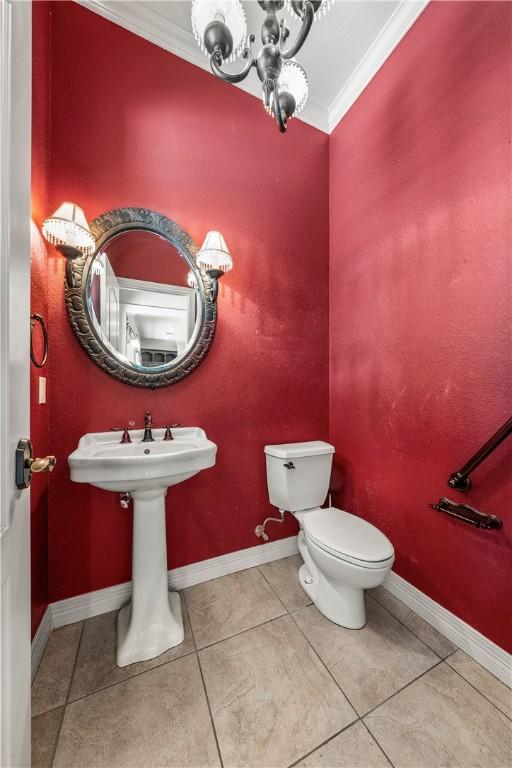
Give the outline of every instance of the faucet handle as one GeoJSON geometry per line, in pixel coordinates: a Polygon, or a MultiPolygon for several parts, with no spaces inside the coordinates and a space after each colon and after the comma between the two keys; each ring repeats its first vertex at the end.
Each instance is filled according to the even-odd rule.
{"type": "Polygon", "coordinates": [[[178,423],[174,423],[170,425],[164,425],[165,429],[166,429],[165,434],[163,440],[165,441],[174,440],[171,430],[180,426],[182,426],[178,423]]]}
{"type": "MultiPolygon", "coordinates": [[[[120,442],[124,444],[125,443],[132,443],[128,428],[127,426],[124,427],[111,427],[111,431],[122,431],[123,433],[122,437],[120,442]]],[[[133,422],[129,422],[129,425],[133,425],[133,422]]]]}

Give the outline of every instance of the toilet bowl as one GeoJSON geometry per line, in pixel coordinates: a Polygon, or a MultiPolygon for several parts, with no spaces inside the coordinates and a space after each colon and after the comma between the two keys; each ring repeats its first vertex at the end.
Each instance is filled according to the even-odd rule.
{"type": "Polygon", "coordinates": [[[327,494],[334,447],[321,441],[308,442],[266,446],[267,481],[270,500],[273,505],[295,515],[301,527],[298,539],[299,549],[304,562],[299,571],[299,580],[304,590],[321,613],[337,624],[352,629],[362,629],[366,620],[363,590],[381,585],[391,570],[394,560],[394,551],[391,542],[378,528],[361,518],[335,507],[321,508],[327,494]]]}

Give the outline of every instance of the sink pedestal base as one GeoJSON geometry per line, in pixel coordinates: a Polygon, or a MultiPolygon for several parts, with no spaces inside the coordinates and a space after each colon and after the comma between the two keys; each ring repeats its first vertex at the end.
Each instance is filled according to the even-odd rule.
{"type": "Polygon", "coordinates": [[[137,662],[151,659],[184,641],[184,633],[180,594],[168,590],[165,502],[166,489],[131,492],[134,504],[133,521],[132,600],[118,614],[116,663],[121,667],[137,662]]]}

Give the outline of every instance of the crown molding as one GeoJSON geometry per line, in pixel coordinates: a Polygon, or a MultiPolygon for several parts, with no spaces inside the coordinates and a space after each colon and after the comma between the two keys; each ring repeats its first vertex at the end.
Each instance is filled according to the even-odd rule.
{"type": "MultiPolygon", "coordinates": [[[[429,0],[402,0],[375,40],[367,51],[350,77],[327,109],[309,98],[305,108],[298,119],[326,133],[331,133],[363,91],[426,7],[429,0]]],[[[174,23],[170,25],[166,19],[152,7],[139,0],[128,2],[113,2],[109,0],[75,0],[82,6],[210,73],[209,59],[197,46],[191,30],[174,23]]],[[[256,98],[261,99],[259,81],[249,78],[235,86],[256,98]]]]}
{"type": "Polygon", "coordinates": [[[401,0],[396,9],[382,29],[359,63],[350,77],[330,104],[328,110],[328,133],[332,132],[374,77],[394,50],[428,5],[430,0],[401,0]]]}
{"type": "MultiPolygon", "coordinates": [[[[75,0],[78,4],[107,19],[210,73],[209,59],[199,48],[195,40],[191,29],[187,29],[175,23],[169,25],[168,21],[152,7],[144,4],[143,0],[131,0],[131,2],[112,2],[112,0],[75,0]]],[[[329,116],[327,110],[309,98],[306,106],[300,116],[296,118],[328,134],[329,116]]],[[[257,79],[249,78],[235,86],[261,101],[261,90],[257,79]]]]}

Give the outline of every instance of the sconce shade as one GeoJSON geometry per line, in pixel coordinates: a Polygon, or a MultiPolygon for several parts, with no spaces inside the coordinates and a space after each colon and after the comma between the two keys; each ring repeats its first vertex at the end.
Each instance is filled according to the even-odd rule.
{"type": "Polygon", "coordinates": [[[247,24],[245,12],[241,0],[192,0],[191,18],[193,31],[195,37],[202,50],[209,55],[204,43],[204,33],[209,24],[215,21],[220,21],[227,26],[233,39],[232,52],[227,60],[232,62],[241,54],[245,47],[247,38],[247,24]]]}
{"type": "Polygon", "coordinates": [[[199,266],[206,271],[211,270],[219,270],[224,273],[232,269],[233,261],[221,232],[215,231],[209,231],[206,236],[202,246],[197,255],[196,261],[199,266]]]}
{"type": "Polygon", "coordinates": [[[46,240],[57,247],[61,247],[64,254],[72,256],[75,251],[87,256],[92,254],[95,249],[95,241],[82,208],[71,202],[64,202],[55,212],[52,216],[44,221],[42,227],[42,233],[46,240]],[[65,251],[69,248],[69,253],[65,251]]]}

